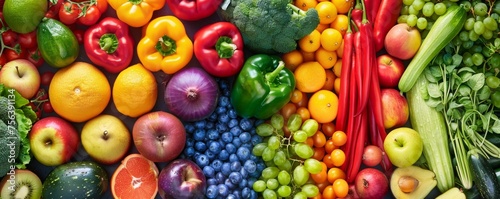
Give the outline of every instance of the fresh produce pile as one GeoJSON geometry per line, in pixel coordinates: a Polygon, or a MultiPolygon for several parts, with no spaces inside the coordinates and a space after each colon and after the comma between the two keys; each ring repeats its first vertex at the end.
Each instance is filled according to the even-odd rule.
{"type": "Polygon", "coordinates": [[[474,1],[446,0],[270,0],[266,1],[232,0],[191,1],[187,0],[0,0],[0,164],[0,198],[292,198],[296,199],[367,198],[500,198],[500,3],[494,0],[474,1]]]}

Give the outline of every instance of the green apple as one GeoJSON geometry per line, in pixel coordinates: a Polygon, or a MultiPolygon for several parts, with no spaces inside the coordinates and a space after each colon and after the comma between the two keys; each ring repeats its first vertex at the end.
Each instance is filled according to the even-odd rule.
{"type": "Polygon", "coordinates": [[[117,162],[123,158],[126,153],[127,153],[131,143],[131,136],[129,131],[122,121],[116,117],[111,115],[103,114],[92,119],[86,122],[82,129],[81,136],[82,144],[85,150],[89,155],[91,157],[98,162],[105,164],[112,164],[117,162]]]}
{"type": "Polygon", "coordinates": [[[400,127],[395,129],[394,129],[388,133],[384,141],[384,150],[392,164],[398,167],[404,167],[413,165],[420,157],[422,155],[423,147],[423,143],[421,138],[417,131],[411,128],[405,127],[400,127]]]}

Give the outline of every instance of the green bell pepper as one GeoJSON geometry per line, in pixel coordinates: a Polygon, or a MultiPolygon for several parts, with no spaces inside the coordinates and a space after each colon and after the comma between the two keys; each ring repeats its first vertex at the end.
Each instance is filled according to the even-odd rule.
{"type": "Polygon", "coordinates": [[[276,55],[257,54],[247,58],[244,64],[236,79],[231,92],[230,101],[236,112],[240,116],[245,118],[254,117],[260,119],[266,119],[279,111],[290,100],[292,93],[295,88],[295,81],[293,73],[289,69],[285,68],[284,62],[276,55]]]}

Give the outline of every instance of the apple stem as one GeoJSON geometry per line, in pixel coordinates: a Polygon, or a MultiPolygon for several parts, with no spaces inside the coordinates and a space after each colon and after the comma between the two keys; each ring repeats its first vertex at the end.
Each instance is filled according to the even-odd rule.
{"type": "Polygon", "coordinates": [[[108,135],[108,131],[106,130],[103,132],[102,139],[107,140],[109,136],[108,135]]]}
{"type": "Polygon", "coordinates": [[[22,77],[22,75],[19,70],[18,66],[16,64],[15,68],[16,66],[16,70],[19,77],[22,77]]]}

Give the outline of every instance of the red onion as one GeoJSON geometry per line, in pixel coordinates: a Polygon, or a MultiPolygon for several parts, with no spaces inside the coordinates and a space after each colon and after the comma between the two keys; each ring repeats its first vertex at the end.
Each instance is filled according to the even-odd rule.
{"type": "Polygon", "coordinates": [[[214,78],[201,68],[197,67],[188,67],[176,72],[167,83],[164,98],[168,111],[175,115],[180,119],[184,121],[196,121],[201,120],[211,115],[216,108],[219,92],[217,83],[214,78]]]}

